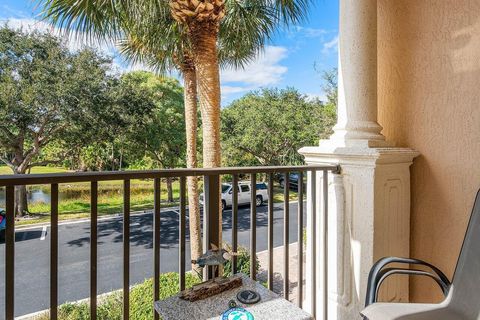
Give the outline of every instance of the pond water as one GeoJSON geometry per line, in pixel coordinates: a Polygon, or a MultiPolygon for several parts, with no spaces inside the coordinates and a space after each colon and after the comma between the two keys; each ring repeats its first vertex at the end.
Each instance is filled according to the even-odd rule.
{"type": "MultiPolygon", "coordinates": [[[[40,188],[33,188],[31,189],[27,189],[27,197],[28,203],[43,202],[47,204],[51,203],[50,202],[50,192],[48,192],[40,188]]],[[[0,208],[4,208],[5,206],[5,188],[0,188],[0,208]]],[[[59,192],[59,198],[60,200],[64,199],[68,199],[69,197],[73,198],[72,196],[65,192],[59,192]]]]}

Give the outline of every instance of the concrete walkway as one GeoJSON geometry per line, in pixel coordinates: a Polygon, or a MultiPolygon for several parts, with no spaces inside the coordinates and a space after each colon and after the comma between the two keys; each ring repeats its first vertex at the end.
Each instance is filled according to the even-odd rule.
{"type": "MultiPolygon", "coordinates": [[[[299,268],[297,249],[297,243],[290,243],[289,252],[289,298],[288,300],[296,304],[298,297],[298,266],[299,268]]],[[[283,271],[284,261],[283,246],[274,248],[273,261],[274,280],[273,281],[273,291],[283,296],[283,281],[284,283],[283,271]]],[[[256,280],[267,282],[268,273],[268,251],[264,251],[257,253],[260,265],[260,270],[256,280]]],[[[305,245],[304,247],[303,262],[302,264],[304,277],[303,282],[303,292],[305,297],[305,245]]]]}

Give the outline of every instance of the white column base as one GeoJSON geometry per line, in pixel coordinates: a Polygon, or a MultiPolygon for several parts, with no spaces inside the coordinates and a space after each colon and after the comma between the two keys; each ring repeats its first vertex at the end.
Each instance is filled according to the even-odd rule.
{"type": "MultiPolygon", "coordinates": [[[[343,146],[335,147],[333,143],[328,146],[324,144],[319,147],[304,147],[299,152],[305,156],[307,164],[335,163],[341,165],[341,174],[329,174],[329,210],[328,214],[329,246],[329,276],[328,280],[329,290],[329,319],[335,320],[360,319],[359,313],[363,308],[366,291],[368,272],[375,261],[384,256],[409,256],[410,220],[410,174],[409,167],[418,153],[409,148],[372,148],[356,146],[352,147],[343,146]]],[[[322,176],[319,172],[317,176],[316,199],[316,252],[317,264],[316,269],[317,279],[316,284],[312,283],[312,270],[310,264],[312,257],[311,247],[312,243],[311,235],[307,234],[306,310],[311,312],[311,302],[308,294],[314,284],[317,289],[317,315],[321,315],[321,289],[323,285],[322,272],[322,232],[325,227],[321,225],[322,209],[322,176]]],[[[408,279],[404,277],[396,277],[386,281],[381,292],[382,301],[408,302],[408,279]]],[[[308,203],[307,231],[312,230],[312,203],[308,203]]],[[[311,200],[311,190],[307,189],[310,193],[308,199],[311,200]]]]}

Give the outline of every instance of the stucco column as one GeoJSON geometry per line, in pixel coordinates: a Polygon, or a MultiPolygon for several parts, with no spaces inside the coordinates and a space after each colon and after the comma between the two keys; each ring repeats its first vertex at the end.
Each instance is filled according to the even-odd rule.
{"type": "Polygon", "coordinates": [[[382,128],[377,122],[377,0],[341,0],[340,5],[339,46],[339,70],[338,81],[339,86],[338,107],[338,121],[330,140],[334,140],[336,145],[350,146],[354,145],[373,146],[385,146],[385,137],[380,133],[382,128]]]}
{"type": "MultiPolygon", "coordinates": [[[[321,234],[326,226],[322,225],[322,198],[317,195],[315,204],[310,189],[307,199],[307,251],[306,293],[315,288],[317,292],[322,292],[323,285],[328,282],[328,320],[345,320],[360,319],[359,313],[364,305],[368,273],[373,263],[383,256],[410,256],[410,166],[418,153],[410,148],[396,148],[388,144],[381,132],[382,128],[377,121],[377,0],[340,0],[339,57],[339,83],[338,122],[334,129],[334,134],[327,140],[321,140],[319,146],[303,148],[299,150],[308,164],[334,163],[341,166],[340,174],[330,174],[328,178],[328,266],[329,274],[328,279],[322,279],[325,253],[320,250],[323,246],[321,234]],[[318,231],[315,239],[311,237],[311,230],[318,231]],[[312,277],[314,266],[317,274],[315,281],[312,277]],[[318,218],[312,220],[313,214],[318,218]]],[[[408,279],[404,277],[393,277],[386,281],[380,294],[381,300],[405,302],[409,299],[408,279]]],[[[322,314],[321,294],[317,294],[316,314],[322,314]]],[[[322,174],[316,174],[316,192],[322,189],[322,174]]],[[[305,308],[311,312],[312,304],[311,297],[306,295],[305,308]]]]}

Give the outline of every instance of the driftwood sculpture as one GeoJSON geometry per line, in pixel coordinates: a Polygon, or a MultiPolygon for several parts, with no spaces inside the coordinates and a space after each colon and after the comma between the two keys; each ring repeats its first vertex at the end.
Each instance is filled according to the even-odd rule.
{"type": "MultiPolygon", "coordinates": [[[[242,286],[242,278],[233,276],[234,277],[226,278],[219,277],[194,286],[192,288],[185,290],[181,293],[180,298],[189,301],[195,301],[204,299],[228,290],[242,286]]],[[[217,268],[229,260],[232,256],[237,255],[237,253],[228,251],[224,249],[220,249],[211,243],[211,249],[201,256],[196,260],[192,260],[192,263],[197,265],[202,268],[210,266],[217,268]]]]}
{"type": "Polygon", "coordinates": [[[223,278],[219,277],[202,283],[185,290],[181,293],[180,298],[191,302],[201,300],[215,295],[228,290],[242,286],[242,278],[237,276],[233,276],[228,278],[223,278]]]}

